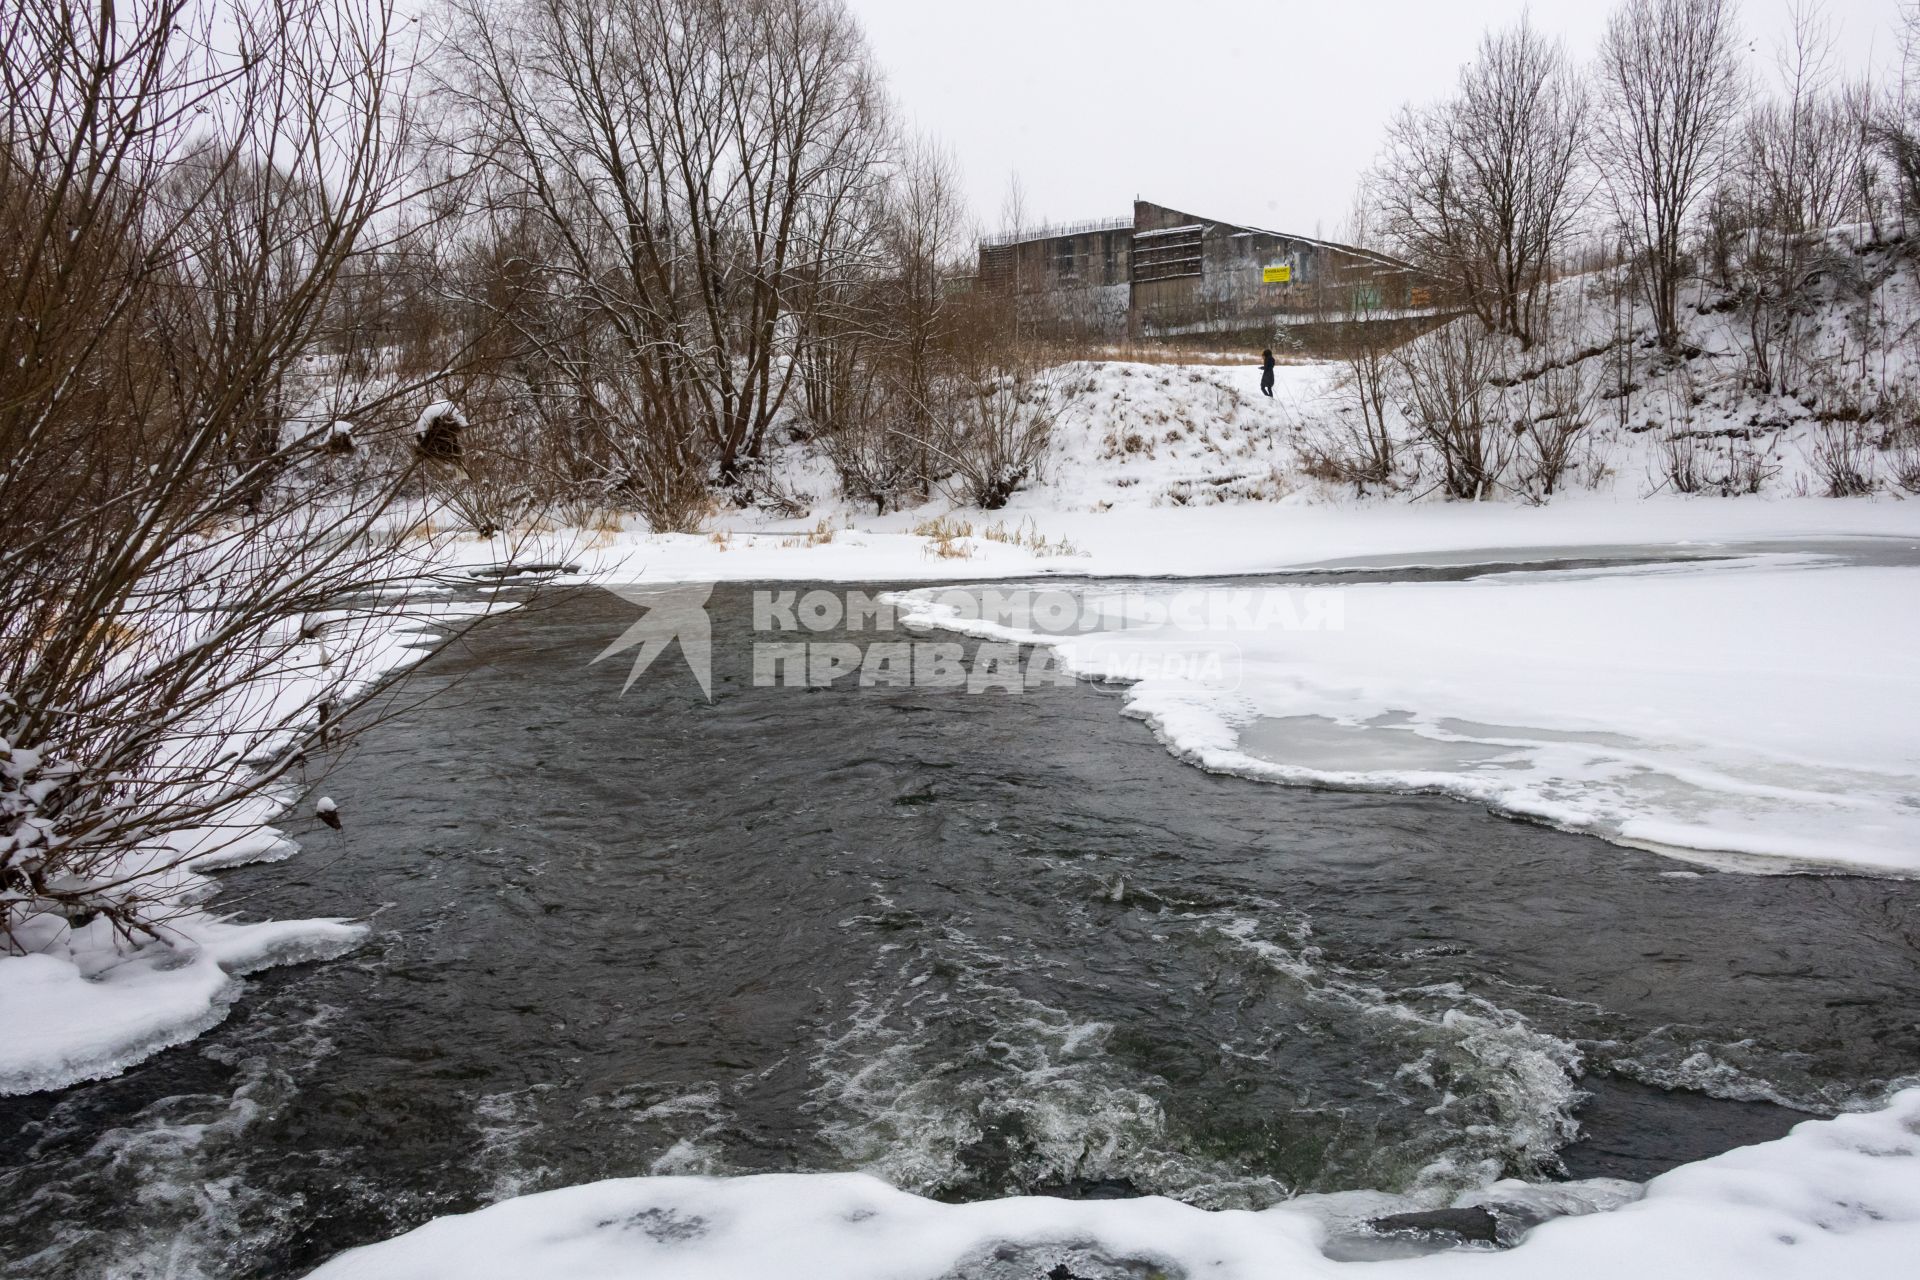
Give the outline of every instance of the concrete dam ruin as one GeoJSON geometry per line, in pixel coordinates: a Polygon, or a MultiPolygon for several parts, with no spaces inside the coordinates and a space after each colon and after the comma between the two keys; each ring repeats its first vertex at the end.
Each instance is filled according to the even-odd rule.
{"type": "Polygon", "coordinates": [[[1441,290],[1408,263],[1379,252],[1202,216],[1136,199],[1132,218],[1004,234],[979,245],[976,288],[1014,296],[1022,322],[1039,335],[1063,340],[1264,346],[1306,352],[1336,349],[1362,327],[1400,339],[1430,327],[1452,312],[1442,304],[1441,290]]]}

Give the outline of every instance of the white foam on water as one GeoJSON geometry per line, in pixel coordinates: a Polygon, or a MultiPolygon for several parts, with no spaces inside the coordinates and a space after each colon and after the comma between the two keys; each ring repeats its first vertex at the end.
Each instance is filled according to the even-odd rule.
{"type": "MultiPolygon", "coordinates": [[[[1393,1189],[1432,1205],[1459,1191],[1488,1183],[1514,1168],[1536,1173],[1555,1167],[1556,1153],[1578,1135],[1574,1111],[1585,1096],[1576,1083],[1584,1061],[1578,1046],[1537,1029],[1523,1016],[1450,982],[1389,989],[1332,962],[1312,943],[1310,926],[1298,919],[1269,924],[1256,917],[1221,911],[1189,917],[1201,930],[1253,958],[1287,986],[1289,1003],[1336,1018],[1345,1036],[1366,1043],[1372,1056],[1399,1066],[1375,1085],[1384,1097],[1429,1119],[1408,1145],[1409,1155],[1437,1142],[1441,1148],[1401,1169],[1393,1189]]],[[[1383,1151],[1379,1172],[1389,1171],[1394,1153],[1383,1151]]]]}
{"type": "Polygon", "coordinates": [[[1878,1105],[1886,1096],[1906,1088],[1920,1086],[1920,1066],[1889,1079],[1848,1085],[1822,1078],[1804,1052],[1786,1052],[1753,1039],[1729,1042],[1709,1040],[1683,1028],[1659,1027],[1639,1034],[1630,1042],[1604,1045],[1608,1071],[1661,1089],[1686,1091],[1732,1101],[1768,1103],[1793,1110],[1820,1115],[1861,1110],[1878,1105]]]}
{"type": "Polygon", "coordinates": [[[526,1140],[540,1130],[541,1123],[537,1108],[540,1095],[555,1087],[545,1084],[485,1095],[475,1100],[473,1111],[480,1140],[477,1162],[494,1173],[484,1198],[491,1203],[527,1193],[544,1181],[551,1181],[552,1170],[541,1164],[529,1164],[522,1153],[526,1140]]]}
{"type": "Polygon", "coordinates": [[[1015,988],[1011,977],[1032,962],[1013,962],[954,926],[942,926],[931,938],[885,952],[881,971],[856,989],[850,1017],[828,1035],[809,1066],[820,1081],[809,1102],[825,1138],[848,1164],[918,1191],[987,1193],[999,1185],[1058,1185],[1080,1180],[1119,1180],[1209,1203],[1269,1202],[1286,1192],[1275,1180],[1183,1152],[1169,1128],[1162,1101],[1173,1092],[1167,1081],[1106,1052],[1114,1026],[1072,1014],[1015,988]]]}
{"type": "Polygon", "coordinates": [[[275,1064],[287,1058],[311,1065],[334,1051],[326,1030],[332,1011],[324,1010],[303,1022],[273,1027],[274,1054],[263,1054],[244,1042],[205,1050],[209,1056],[234,1066],[236,1079],[224,1092],[165,1096],[102,1129],[84,1094],[60,1101],[33,1129],[40,1152],[32,1181],[0,1205],[0,1238],[24,1250],[32,1238],[34,1253],[0,1256],[0,1272],[25,1276],[83,1275],[104,1280],[208,1280],[231,1273],[231,1260],[268,1247],[295,1231],[303,1207],[263,1189],[245,1168],[251,1126],[275,1114],[298,1086],[292,1074],[275,1064]],[[109,1200],[120,1208],[110,1219],[72,1216],[73,1203],[109,1200]]]}
{"type": "Polygon", "coordinates": [[[1321,953],[1305,920],[1275,909],[1256,916],[1235,911],[1167,912],[1155,919],[1160,942],[1198,949],[1243,1004],[1227,1042],[1208,1048],[1229,1076],[1252,1070],[1295,1098],[1286,1116],[1249,1113],[1222,1130],[1233,1150],[1169,1117],[1177,1088],[1129,1055],[1109,1052],[1115,1027],[1036,998],[1033,974],[1044,992],[1044,962],[1031,955],[1007,956],[952,924],[903,929],[897,910],[848,919],[847,928],[878,920],[900,940],[857,991],[852,1016],[832,1030],[810,1067],[821,1082],[811,1101],[824,1135],[847,1164],[915,1192],[974,1196],[1084,1181],[1115,1181],[1210,1208],[1262,1208],[1295,1192],[1272,1169],[1293,1166],[1322,1185],[1379,1185],[1429,1208],[1509,1173],[1546,1173],[1577,1132],[1579,1048],[1532,1026],[1525,1017],[1449,982],[1389,988],[1339,967],[1321,953]]]}

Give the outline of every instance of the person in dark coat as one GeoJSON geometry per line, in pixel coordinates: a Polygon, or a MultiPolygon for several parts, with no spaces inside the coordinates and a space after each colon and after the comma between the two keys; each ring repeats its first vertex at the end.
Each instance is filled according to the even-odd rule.
{"type": "Polygon", "coordinates": [[[1263,369],[1261,379],[1261,390],[1263,394],[1271,398],[1273,394],[1273,390],[1275,374],[1275,358],[1271,349],[1264,349],[1263,354],[1263,369]]]}

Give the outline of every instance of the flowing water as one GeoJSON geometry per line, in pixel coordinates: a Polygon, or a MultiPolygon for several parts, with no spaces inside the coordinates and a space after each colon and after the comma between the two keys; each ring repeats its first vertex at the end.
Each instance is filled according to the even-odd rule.
{"type": "Polygon", "coordinates": [[[639,612],[614,594],[578,588],[484,623],[408,675],[387,715],[326,778],[348,822],[342,834],[293,821],[306,852],[290,862],[226,873],[223,902],[252,916],[373,915],[373,939],[349,958],[254,976],[224,1025],[113,1080],[0,1103],[0,1275],[294,1276],[341,1250],[506,1196],[600,1177],[863,1168],[932,1197],[1167,1193],[1207,1206],[1261,1206],[1297,1192],[1374,1188],[1440,1198],[1495,1177],[1644,1176],[1872,1098],[1920,1061],[1920,882],[1717,874],[1436,798],[1321,792],[1212,776],[1178,763],[1092,683],[1001,697],[930,688],[754,688],[748,585],[716,589],[712,703],[672,653],[621,697],[627,659],[588,664],[639,612]]]}

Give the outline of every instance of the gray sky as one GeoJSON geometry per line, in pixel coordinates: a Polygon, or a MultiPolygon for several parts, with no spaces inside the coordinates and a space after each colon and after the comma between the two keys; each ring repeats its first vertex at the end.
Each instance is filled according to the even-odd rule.
{"type": "MultiPolygon", "coordinates": [[[[1486,26],[1517,21],[1525,0],[854,0],[847,1],[864,24],[901,110],[915,127],[939,137],[956,152],[975,214],[987,231],[996,227],[1011,172],[1022,177],[1029,223],[1129,215],[1134,196],[1277,230],[1334,235],[1344,222],[1358,176],[1377,152],[1386,121],[1404,100],[1428,101],[1446,92],[1486,26]]],[[[1822,10],[1836,37],[1836,59],[1850,68],[1892,64],[1898,0],[1826,0],[1822,10]]],[[[1534,0],[1532,20],[1583,62],[1592,56],[1609,7],[1601,0],[1534,0]]],[[[1744,0],[1741,11],[1755,70],[1766,73],[1788,24],[1788,0],[1744,0]]]]}

